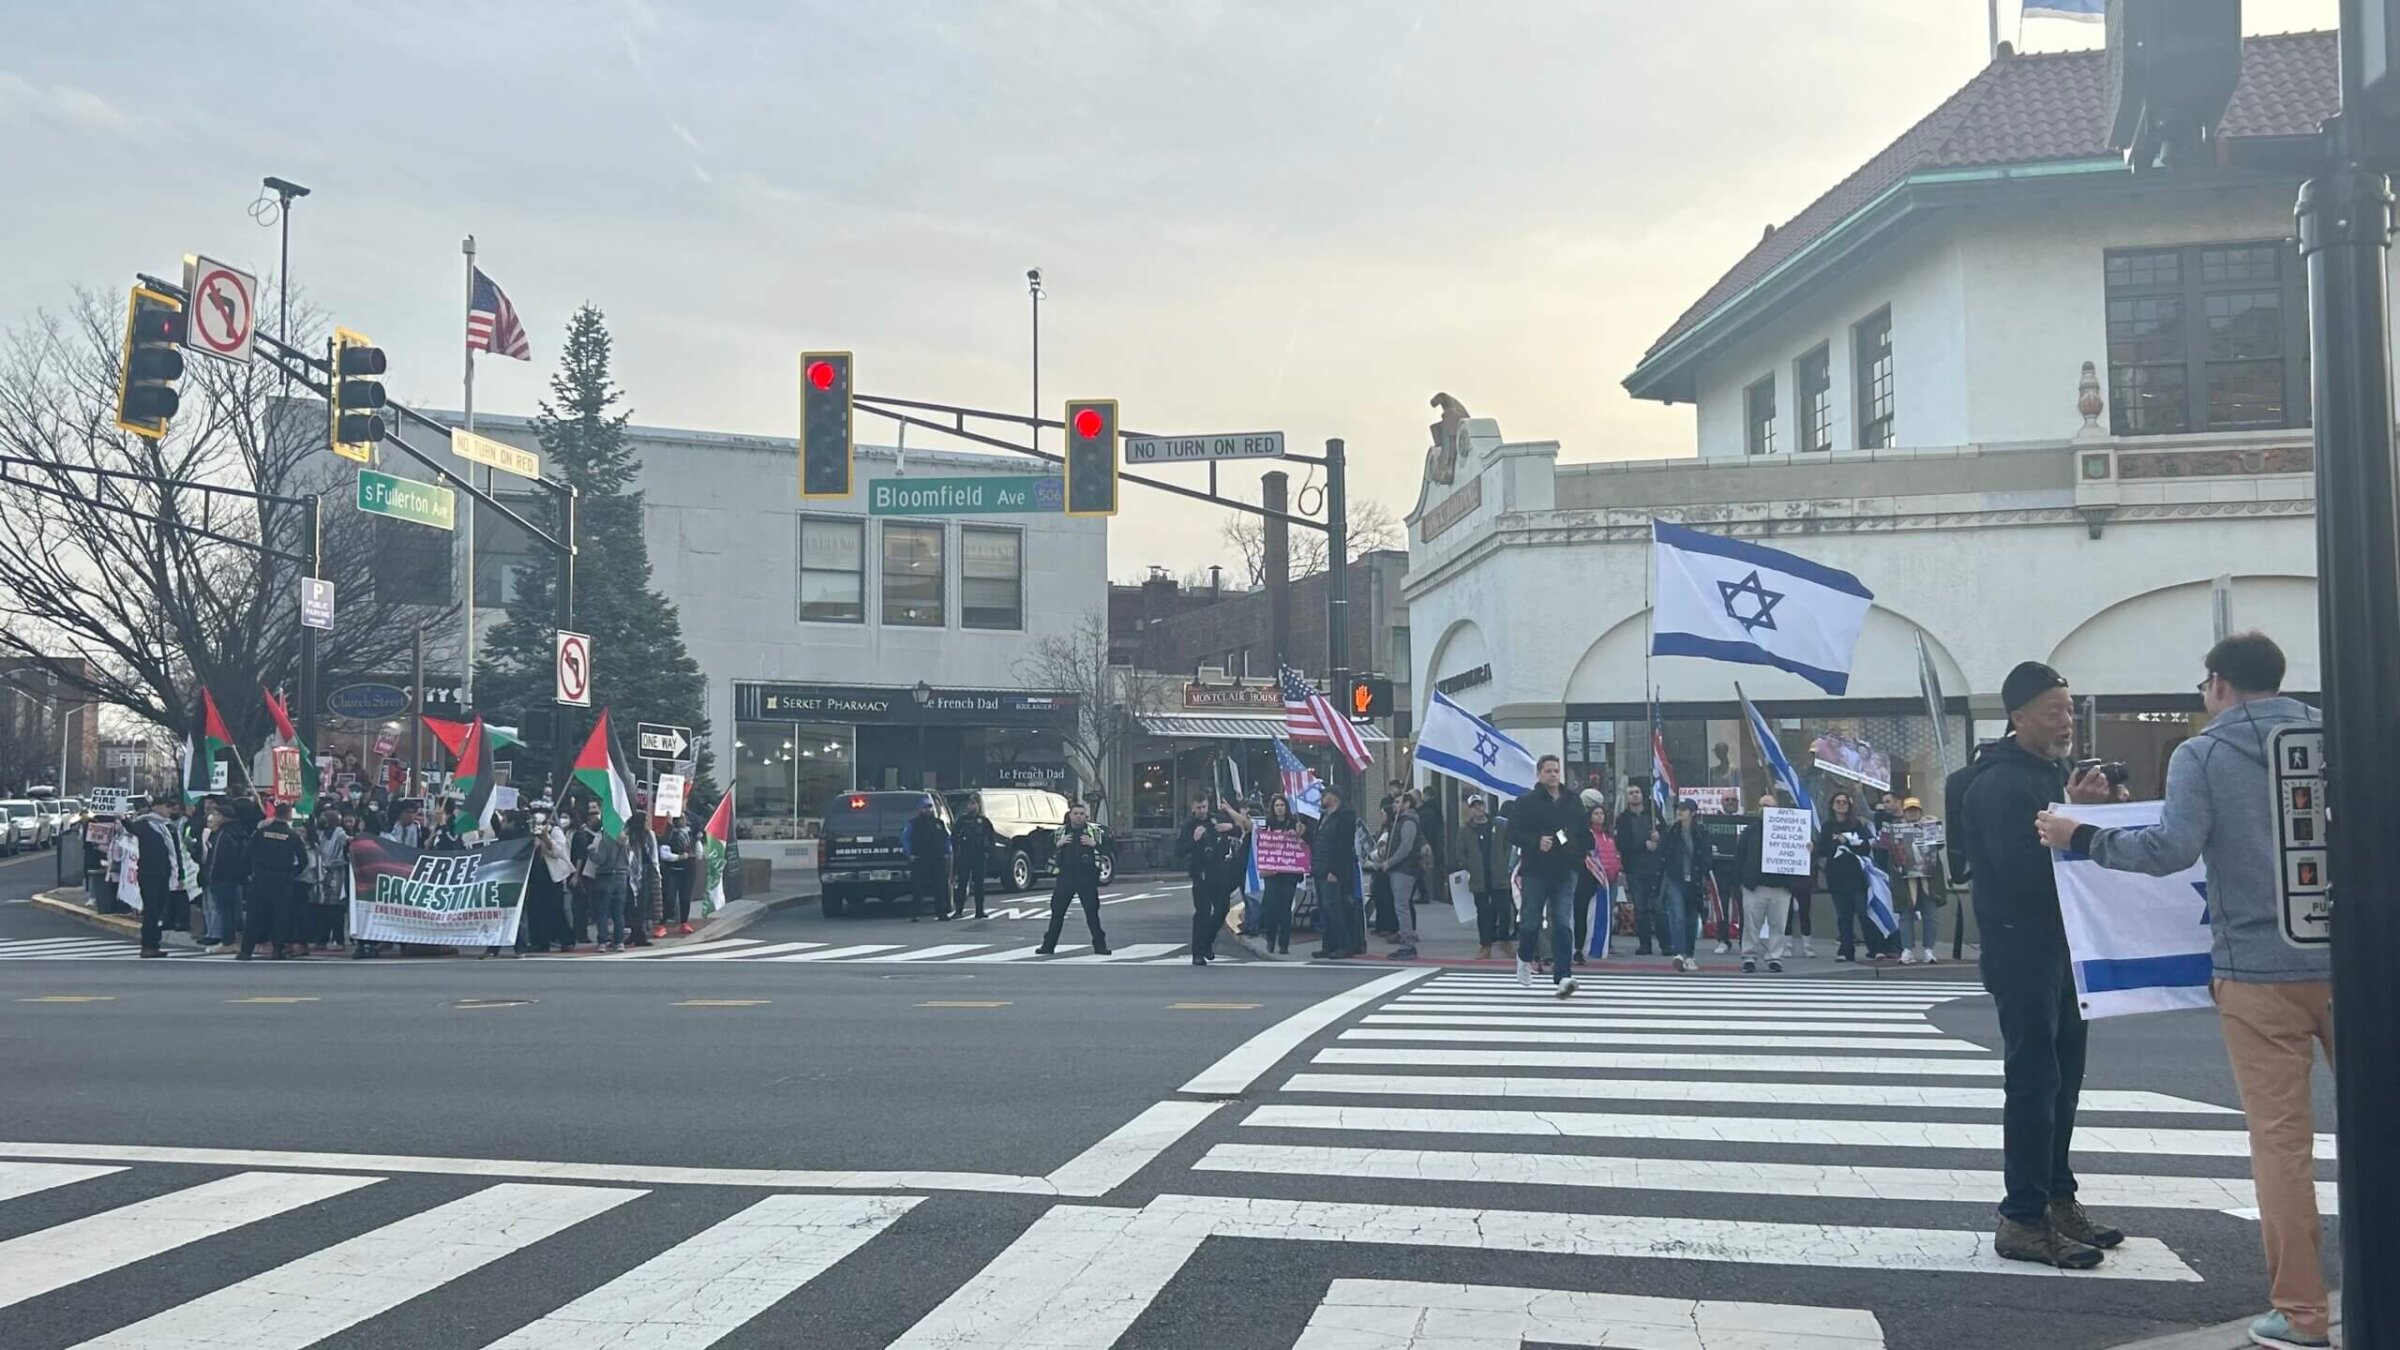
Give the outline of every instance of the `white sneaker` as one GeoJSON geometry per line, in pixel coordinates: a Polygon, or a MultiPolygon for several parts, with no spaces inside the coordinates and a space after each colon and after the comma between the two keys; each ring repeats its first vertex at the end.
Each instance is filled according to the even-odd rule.
{"type": "Polygon", "coordinates": [[[1928,947],[1923,950],[1921,958],[1923,964],[1931,965],[1937,964],[1938,960],[1932,948],[1928,947]]]}
{"type": "Polygon", "coordinates": [[[1715,945],[1715,954],[1722,955],[1730,954],[1732,948],[1727,942],[1721,941],[1715,945]]]}
{"type": "Polygon", "coordinates": [[[1916,957],[1913,951],[1904,948],[1899,956],[1900,965],[1911,965],[1916,964],[1916,957]]]}
{"type": "Polygon", "coordinates": [[[1565,979],[1558,981],[1555,987],[1556,997],[1563,1000],[1573,995],[1578,987],[1578,980],[1570,974],[1565,979]]]}
{"type": "Polygon", "coordinates": [[[1816,955],[1812,942],[1804,938],[1802,944],[1802,956],[1814,959],[1816,955]]]}
{"type": "Polygon", "coordinates": [[[1520,958],[1516,963],[1517,979],[1520,987],[1529,989],[1533,987],[1533,967],[1531,963],[1520,958]]]}

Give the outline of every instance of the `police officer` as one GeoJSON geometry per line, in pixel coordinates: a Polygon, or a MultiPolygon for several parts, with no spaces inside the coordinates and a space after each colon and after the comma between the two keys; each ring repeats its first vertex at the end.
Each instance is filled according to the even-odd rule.
{"type": "Polygon", "coordinates": [[[973,895],[975,919],[987,918],[985,907],[987,872],[998,841],[995,829],[983,810],[980,794],[969,794],[955,824],[953,843],[955,870],[949,909],[943,917],[964,918],[969,893],[973,895]]]}
{"type": "Polygon", "coordinates": [[[1071,902],[1080,897],[1090,935],[1093,955],[1110,955],[1100,918],[1100,854],[1107,841],[1104,828],[1090,822],[1086,805],[1080,801],[1071,804],[1054,849],[1057,877],[1051,898],[1049,925],[1036,954],[1053,955],[1071,902]]]}
{"type": "Polygon", "coordinates": [[[1178,836],[1177,855],[1186,866],[1192,889],[1193,918],[1192,963],[1199,967],[1213,960],[1216,935],[1222,928],[1230,906],[1230,895],[1239,881],[1241,849],[1245,841],[1248,821],[1232,809],[1217,804],[1213,795],[1203,792],[1193,796],[1190,812],[1178,836]]]}
{"type": "Polygon", "coordinates": [[[291,802],[277,802],[274,817],[258,826],[251,836],[248,847],[249,874],[244,889],[246,912],[237,959],[248,961],[262,936],[270,943],[272,959],[285,960],[290,936],[292,888],[308,864],[308,846],[293,822],[291,802]]]}

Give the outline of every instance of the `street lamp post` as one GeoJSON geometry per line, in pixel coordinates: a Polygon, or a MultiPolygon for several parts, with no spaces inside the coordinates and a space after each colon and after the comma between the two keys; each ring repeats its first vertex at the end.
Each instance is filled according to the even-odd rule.
{"type": "Polygon", "coordinates": [[[916,766],[921,786],[927,774],[926,737],[926,714],[933,696],[933,689],[926,681],[920,680],[912,691],[912,697],[918,710],[916,766]]]}
{"type": "Polygon", "coordinates": [[[1040,437],[1039,420],[1043,414],[1039,390],[1039,322],[1040,304],[1044,294],[1041,270],[1037,267],[1026,272],[1031,303],[1032,326],[1031,365],[1032,387],[1032,417],[1036,420],[1031,432],[1037,449],[1040,437]]]}
{"type": "MultiPolygon", "coordinates": [[[[276,223],[280,228],[278,279],[279,283],[279,338],[288,348],[290,335],[289,322],[289,220],[293,201],[310,194],[310,189],[271,174],[263,179],[263,187],[277,196],[276,223]]],[[[264,205],[263,197],[254,209],[255,215],[264,205]]]]}

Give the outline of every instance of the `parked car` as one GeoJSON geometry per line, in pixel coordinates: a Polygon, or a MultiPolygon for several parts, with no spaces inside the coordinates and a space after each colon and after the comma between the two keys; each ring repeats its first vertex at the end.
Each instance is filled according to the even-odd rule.
{"type": "Polygon", "coordinates": [[[6,817],[6,851],[11,855],[29,849],[46,847],[54,837],[49,818],[42,804],[29,799],[0,800],[0,814],[6,817]]]}
{"type": "MultiPolygon", "coordinates": [[[[948,802],[953,816],[963,813],[964,800],[970,795],[979,796],[999,842],[987,863],[987,876],[1000,882],[1003,890],[1030,890],[1039,878],[1055,875],[1054,851],[1057,833],[1064,823],[1069,802],[1063,795],[1045,790],[999,788],[950,792],[948,802]]],[[[1105,841],[1100,858],[1100,881],[1104,886],[1113,879],[1115,843],[1112,835],[1105,841]]]]}
{"type": "MultiPolygon", "coordinates": [[[[923,791],[854,791],[835,795],[825,808],[818,850],[821,912],[833,918],[869,900],[906,901],[911,895],[911,867],[903,845],[903,831],[929,794],[923,791]]],[[[953,819],[944,795],[932,793],[935,811],[946,827],[953,819]]]]}
{"type": "Polygon", "coordinates": [[[55,797],[43,802],[48,812],[52,839],[57,839],[81,824],[86,814],[83,802],[74,798],[55,797]]]}

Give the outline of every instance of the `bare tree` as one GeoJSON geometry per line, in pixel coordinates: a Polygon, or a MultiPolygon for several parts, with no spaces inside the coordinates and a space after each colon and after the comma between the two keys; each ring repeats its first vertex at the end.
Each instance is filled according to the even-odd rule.
{"type": "MultiPolygon", "coordinates": [[[[298,497],[334,489],[345,465],[326,454],[322,403],[278,398],[282,378],[264,361],[241,367],[195,358],[181,381],[182,403],[169,435],[157,442],[123,432],[113,424],[123,321],[109,298],[85,290],[65,315],[42,312],[0,344],[0,453],[20,459],[0,469],[0,652],[55,676],[61,685],[178,733],[188,730],[202,686],[214,692],[238,742],[256,742],[269,720],[256,689],[295,683],[299,637],[297,591],[303,565],[259,553],[261,544],[304,555],[308,550],[306,511],[202,490],[208,485],[298,497]],[[135,477],[102,479],[87,470],[112,470],[135,477]]],[[[344,507],[324,511],[325,568],[341,601],[336,627],[318,645],[324,684],[395,667],[407,652],[418,613],[376,598],[374,519],[344,507]]]]}
{"type": "Polygon", "coordinates": [[[1105,613],[1086,614],[1070,632],[1045,636],[1015,663],[1015,672],[1029,687],[1073,695],[1076,705],[1073,722],[1065,737],[1066,747],[1084,783],[1106,784],[1109,770],[1129,738],[1139,733],[1139,717],[1162,706],[1164,684],[1154,676],[1110,663],[1110,639],[1105,613]]]}
{"type": "MultiPolygon", "coordinates": [[[[1404,547],[1406,535],[1401,523],[1388,507],[1375,499],[1361,498],[1349,503],[1346,523],[1352,560],[1374,550],[1404,547]]],[[[1234,575],[1246,578],[1250,587],[1262,585],[1265,579],[1265,520],[1246,513],[1231,513],[1221,526],[1221,539],[1234,555],[1234,575]]],[[[1289,576],[1295,580],[1325,571],[1328,563],[1328,536],[1322,531],[1305,527],[1289,530],[1289,576]]]]}

